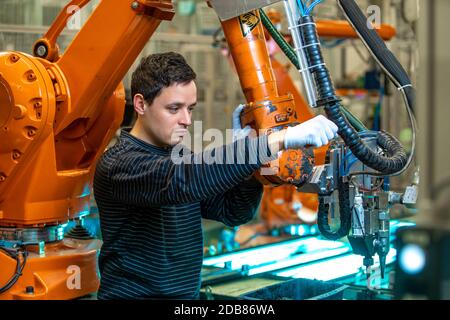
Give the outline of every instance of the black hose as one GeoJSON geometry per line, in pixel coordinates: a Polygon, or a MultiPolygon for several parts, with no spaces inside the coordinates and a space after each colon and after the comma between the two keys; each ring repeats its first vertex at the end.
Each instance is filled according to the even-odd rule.
{"type": "Polygon", "coordinates": [[[402,88],[402,92],[405,96],[408,106],[414,115],[415,95],[415,90],[411,85],[411,81],[406,71],[395,56],[387,47],[382,39],[374,28],[369,28],[366,16],[364,14],[354,0],[337,0],[338,4],[349,22],[355,30],[371,54],[378,63],[385,71],[390,78],[398,88],[402,88]]]}
{"type": "MultiPolygon", "coordinates": [[[[385,149],[389,158],[383,157],[366,147],[359,138],[352,126],[358,131],[364,131],[368,129],[360,121],[341,105],[339,100],[334,93],[334,88],[328,73],[326,67],[318,66],[316,72],[316,84],[318,80],[324,84],[321,90],[323,97],[318,101],[324,105],[335,102],[339,105],[331,105],[325,110],[330,119],[336,123],[340,129],[340,135],[353,152],[357,149],[356,157],[368,166],[381,172],[381,174],[386,175],[397,173],[405,169],[408,165],[406,153],[401,145],[396,138],[385,132],[379,132],[378,144],[384,148],[384,145],[393,149],[385,149]],[[332,88],[332,92],[326,92],[332,88]]],[[[291,61],[298,68],[298,60],[290,46],[279,33],[273,25],[262,9],[260,9],[263,24],[282,50],[291,61]]],[[[413,103],[413,88],[409,87],[404,87],[402,92],[405,96],[406,104],[413,103]]],[[[402,67],[397,60],[397,70],[403,70],[403,75],[399,77],[401,86],[408,85],[407,76],[402,67]]],[[[323,63],[320,46],[310,46],[308,51],[315,51],[319,58],[319,64],[323,63]]],[[[315,25],[306,25],[310,31],[314,29],[311,34],[314,43],[318,43],[318,36],[315,30],[315,25]]],[[[385,47],[384,43],[375,31],[371,30],[384,46],[385,47]]],[[[352,10],[347,10],[352,17],[352,10]]],[[[313,23],[312,17],[305,17],[306,19],[310,18],[313,23]]],[[[411,105],[407,107],[412,111],[411,105]]],[[[391,57],[395,58],[391,53],[391,57]]],[[[353,2],[358,9],[357,5],[353,2]]],[[[387,72],[390,77],[392,76],[387,72]]]]}
{"type": "Polygon", "coordinates": [[[408,158],[403,148],[396,138],[385,132],[379,132],[377,142],[386,151],[387,156],[380,155],[375,151],[365,145],[353,127],[349,124],[347,119],[342,115],[340,100],[336,95],[332,80],[323,58],[314,20],[311,16],[300,17],[301,31],[305,46],[306,53],[316,85],[318,93],[318,105],[323,106],[328,117],[332,121],[337,125],[339,129],[338,133],[352,152],[361,162],[385,175],[391,174],[402,170],[408,162],[408,158]]]}
{"type": "Polygon", "coordinates": [[[14,285],[22,274],[22,272],[25,266],[27,258],[27,251],[23,251],[11,252],[4,248],[0,247],[0,250],[10,257],[16,260],[16,269],[13,276],[12,276],[4,286],[0,287],[0,294],[1,294],[7,291],[14,286],[14,285]],[[23,258],[21,263],[20,259],[20,253],[22,253],[23,258]]]}
{"type": "Polygon", "coordinates": [[[345,183],[340,179],[338,183],[339,204],[340,224],[340,228],[336,231],[332,231],[328,223],[329,205],[324,202],[324,197],[320,196],[319,199],[318,217],[317,222],[319,230],[324,237],[331,240],[337,240],[349,234],[351,226],[351,213],[349,189],[349,182],[345,183]]]}
{"type": "MultiPolygon", "coordinates": [[[[260,9],[259,12],[264,26],[274,40],[282,51],[295,67],[299,70],[300,68],[299,62],[297,56],[295,52],[289,44],[275,27],[265,13],[263,9],[260,9]]],[[[358,131],[365,131],[369,129],[354,115],[347,109],[343,106],[341,106],[341,109],[351,125],[358,131]]]]}

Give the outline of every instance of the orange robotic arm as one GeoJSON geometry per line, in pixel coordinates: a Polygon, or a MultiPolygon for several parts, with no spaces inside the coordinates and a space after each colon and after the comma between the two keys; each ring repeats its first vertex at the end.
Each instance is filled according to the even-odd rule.
{"type": "MultiPolygon", "coordinates": [[[[326,38],[346,38],[344,39],[353,38],[358,38],[357,33],[347,21],[320,20],[317,20],[317,31],[320,36],[326,38]]],[[[393,26],[386,24],[382,24],[374,28],[383,40],[389,40],[393,38],[396,34],[396,30],[393,26]]]]}
{"type": "Polygon", "coordinates": [[[59,59],[59,48],[56,42],[58,37],[62,31],[65,27],[69,18],[88,3],[91,1],[89,0],[72,0],[66,5],[57,17],[46,33],[42,38],[35,42],[33,46],[33,50],[34,56],[38,57],[43,58],[51,62],[54,62],[59,59]]]}
{"type": "MultiPolygon", "coordinates": [[[[270,36],[262,28],[258,11],[253,11],[241,16],[223,21],[222,25],[244,93],[248,103],[247,107],[244,111],[243,122],[251,125],[257,129],[262,129],[267,133],[298,122],[303,122],[313,117],[314,115],[288,74],[288,70],[275,59],[268,51],[265,40],[271,40],[270,36]]],[[[318,205],[317,194],[296,193],[294,186],[285,183],[299,184],[303,178],[309,174],[311,166],[323,164],[328,147],[325,146],[314,150],[314,156],[306,150],[298,151],[291,150],[283,152],[280,158],[269,166],[273,175],[258,175],[259,179],[266,185],[261,207],[261,216],[269,227],[279,225],[299,222],[297,215],[291,206],[295,198],[311,211],[316,213],[318,205]],[[275,188],[271,186],[285,184],[275,188]]],[[[317,29],[320,36],[338,38],[357,38],[357,34],[347,21],[339,21],[317,20],[317,29]]],[[[388,25],[381,25],[377,31],[383,39],[388,40],[395,36],[395,28],[388,25]]],[[[272,21],[277,19],[276,11],[268,10],[272,21]]],[[[309,222],[313,222],[308,216],[309,222]]]]}
{"type": "MultiPolygon", "coordinates": [[[[274,131],[282,129],[288,125],[298,123],[301,111],[295,103],[292,94],[280,95],[268,52],[263,28],[258,11],[253,11],[243,15],[221,22],[224,33],[240,80],[241,86],[247,101],[247,105],[244,109],[241,119],[243,126],[249,125],[255,129],[261,130],[261,134],[269,134],[274,131]]],[[[314,165],[312,152],[306,148],[302,150],[290,150],[282,151],[278,159],[273,161],[258,174],[258,179],[267,184],[279,185],[287,183],[300,184],[306,180],[314,165]]]]}
{"type": "MultiPolygon", "coordinates": [[[[121,123],[125,102],[124,88],[121,81],[161,21],[173,19],[174,11],[171,0],[138,0],[134,1],[114,0],[101,1],[89,19],[78,33],[63,55],[59,56],[56,40],[72,11],[74,4],[80,7],[86,4],[88,0],[77,0],[69,3],[44,37],[36,42],[34,52],[45,59],[18,52],[0,52],[0,240],[34,245],[41,244],[39,254],[33,255],[33,247],[29,247],[30,253],[22,275],[8,291],[0,293],[0,298],[34,299],[38,298],[57,299],[71,298],[96,291],[98,282],[95,266],[98,246],[89,243],[77,244],[70,248],[60,241],[61,225],[72,219],[88,214],[94,164],[121,123]],[[66,284],[66,268],[71,265],[81,266],[81,290],[70,290],[66,284]],[[34,288],[25,292],[25,286],[34,288]]],[[[15,271],[15,261],[0,252],[0,288],[15,271]]]]}

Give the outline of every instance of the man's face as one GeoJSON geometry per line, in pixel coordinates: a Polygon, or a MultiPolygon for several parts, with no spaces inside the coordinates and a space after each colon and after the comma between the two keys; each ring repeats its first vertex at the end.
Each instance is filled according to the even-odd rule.
{"type": "Polygon", "coordinates": [[[156,97],[151,105],[145,104],[144,111],[142,115],[143,125],[145,132],[152,143],[160,147],[171,146],[175,145],[181,142],[183,138],[188,132],[188,128],[192,123],[192,111],[197,102],[197,89],[194,80],[187,84],[173,84],[169,87],[163,88],[159,96],[156,97]]]}

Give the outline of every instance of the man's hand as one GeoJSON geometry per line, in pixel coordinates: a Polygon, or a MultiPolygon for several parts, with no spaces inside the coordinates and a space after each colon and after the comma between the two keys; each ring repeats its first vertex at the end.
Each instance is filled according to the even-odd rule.
{"type": "Polygon", "coordinates": [[[338,127],[331,121],[322,115],[320,115],[297,126],[287,128],[284,138],[284,149],[297,149],[309,145],[316,147],[320,147],[329,143],[329,141],[337,136],[338,127]]]}
{"type": "Polygon", "coordinates": [[[245,106],[244,104],[240,104],[233,112],[232,116],[233,134],[233,142],[238,141],[236,140],[242,139],[249,135],[252,130],[250,126],[247,125],[245,128],[242,128],[240,117],[242,111],[245,106]]]}

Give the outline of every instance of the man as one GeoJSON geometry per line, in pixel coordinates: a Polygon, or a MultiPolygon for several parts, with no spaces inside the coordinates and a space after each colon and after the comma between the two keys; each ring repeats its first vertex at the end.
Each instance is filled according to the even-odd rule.
{"type": "MultiPolygon", "coordinates": [[[[280,148],[297,148],[309,144],[317,146],[323,145],[336,136],[337,127],[322,115],[303,124],[265,136],[250,138],[246,135],[236,142],[195,155],[187,154],[194,160],[176,164],[171,156],[172,148],[181,142],[192,122],[191,116],[197,102],[196,75],[181,55],[171,52],[151,55],[143,59],[133,74],[131,86],[134,107],[138,117],[131,131],[122,130],[117,144],[107,150],[98,163],[94,180],[94,194],[99,210],[103,244],[99,259],[101,282],[98,294],[98,299],[127,299],[150,298],[196,299],[199,295],[201,266],[203,257],[203,243],[201,218],[218,220],[229,226],[241,225],[253,219],[262,195],[263,187],[252,175],[262,164],[275,159],[280,148]],[[220,152],[233,158],[232,162],[208,164],[194,159],[215,155],[220,152]],[[249,161],[255,153],[257,161],[249,161]],[[236,161],[240,156],[244,161],[236,161]]],[[[242,105],[234,113],[233,123],[240,128],[239,116],[242,105]]]]}

